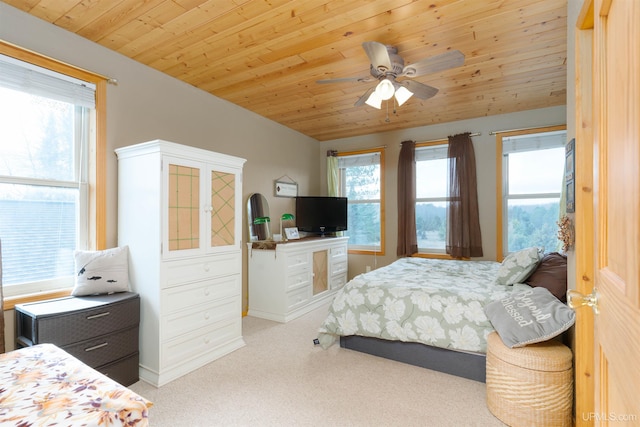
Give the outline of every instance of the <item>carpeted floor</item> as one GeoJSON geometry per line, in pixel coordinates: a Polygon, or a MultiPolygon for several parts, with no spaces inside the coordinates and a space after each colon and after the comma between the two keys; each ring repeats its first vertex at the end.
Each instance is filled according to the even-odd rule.
{"type": "Polygon", "coordinates": [[[150,425],[156,427],[279,426],[504,426],[486,408],[484,384],[340,348],[337,344],[326,350],[313,346],[313,341],[327,311],[326,306],[285,324],[249,317],[243,318],[243,330],[246,346],[160,388],[156,388],[141,381],[129,387],[155,403],[150,412],[150,425]]]}

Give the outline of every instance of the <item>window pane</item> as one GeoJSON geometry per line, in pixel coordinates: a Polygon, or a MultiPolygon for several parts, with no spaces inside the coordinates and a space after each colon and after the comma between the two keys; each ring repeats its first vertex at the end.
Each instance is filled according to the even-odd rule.
{"type": "Polygon", "coordinates": [[[446,244],[447,221],[446,206],[446,202],[440,202],[420,203],[416,203],[416,226],[418,245],[419,249],[426,249],[438,251],[444,251],[446,244]]]}
{"type": "Polygon", "coordinates": [[[508,172],[509,194],[561,193],[562,177],[564,169],[565,156],[563,147],[550,149],[512,153],[508,155],[508,172]]]}
{"type": "Polygon", "coordinates": [[[4,285],[32,282],[64,276],[72,276],[74,269],[74,251],[76,247],[76,235],[77,189],[72,189],[5,184],[0,184],[0,235],[2,239],[3,263],[3,281],[4,285]]]}
{"type": "Polygon", "coordinates": [[[75,106],[71,104],[7,89],[0,87],[0,135],[2,143],[0,145],[0,175],[42,179],[53,179],[63,181],[75,181],[74,160],[74,148],[75,106]]]}
{"type": "Polygon", "coordinates": [[[416,162],[416,194],[417,198],[445,198],[447,195],[448,163],[446,158],[433,160],[416,162]]]}
{"type": "Polygon", "coordinates": [[[345,196],[350,200],[380,200],[380,164],[350,167],[345,169],[345,196]]]}
{"type": "Polygon", "coordinates": [[[544,247],[545,252],[557,251],[560,246],[557,236],[558,227],[556,223],[559,216],[559,198],[541,198],[537,199],[526,199],[508,200],[508,251],[511,252],[534,246],[544,247]]]}
{"type": "Polygon", "coordinates": [[[348,229],[345,233],[345,236],[349,237],[349,245],[357,245],[379,247],[381,243],[380,238],[381,223],[380,222],[380,203],[349,203],[348,208],[348,229]]]}

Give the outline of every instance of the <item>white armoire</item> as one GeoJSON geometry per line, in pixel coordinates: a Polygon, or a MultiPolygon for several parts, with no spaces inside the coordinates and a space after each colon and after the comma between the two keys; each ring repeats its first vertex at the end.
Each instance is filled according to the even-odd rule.
{"type": "Polygon", "coordinates": [[[244,346],[241,323],[242,315],[241,295],[242,291],[241,228],[242,170],[244,159],[165,141],[156,140],[117,149],[118,163],[118,246],[128,245],[130,254],[129,271],[132,290],[140,294],[141,302],[140,337],[140,379],[159,387],[220,357],[244,346]]]}

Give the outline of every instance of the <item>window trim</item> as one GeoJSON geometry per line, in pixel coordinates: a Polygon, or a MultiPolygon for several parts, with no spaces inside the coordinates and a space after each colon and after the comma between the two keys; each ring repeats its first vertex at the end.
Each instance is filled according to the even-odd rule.
{"type": "Polygon", "coordinates": [[[541,133],[565,130],[567,129],[566,125],[551,126],[536,128],[524,129],[502,132],[496,132],[496,207],[496,261],[501,262],[504,258],[503,252],[504,248],[503,240],[504,236],[503,231],[504,205],[503,200],[504,193],[503,180],[503,138],[530,134],[541,133]]]}
{"type": "MultiPolygon", "coordinates": [[[[95,98],[96,104],[95,108],[96,124],[95,147],[90,147],[95,153],[90,160],[89,193],[89,225],[90,247],[97,250],[106,249],[106,117],[106,87],[109,79],[98,74],[73,66],[4,41],[0,40],[0,53],[20,60],[92,83],[96,85],[95,98]]],[[[16,304],[36,301],[70,295],[72,287],[6,298],[2,301],[4,310],[12,310],[16,304]]]]}
{"type": "Polygon", "coordinates": [[[367,149],[345,152],[336,153],[338,157],[368,154],[379,153],[380,157],[380,244],[379,248],[371,249],[357,248],[359,249],[350,249],[348,244],[348,254],[358,254],[382,256],[385,255],[385,232],[386,226],[385,209],[385,147],[379,147],[377,148],[367,149]]]}

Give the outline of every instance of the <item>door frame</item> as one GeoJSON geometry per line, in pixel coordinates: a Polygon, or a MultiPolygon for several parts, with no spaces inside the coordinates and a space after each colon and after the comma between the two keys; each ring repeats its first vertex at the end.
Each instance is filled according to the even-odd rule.
{"type": "MultiPolygon", "coordinates": [[[[594,86],[593,70],[594,30],[594,0],[585,0],[580,11],[576,24],[575,45],[575,55],[576,73],[575,77],[576,133],[576,169],[575,210],[580,215],[574,214],[575,232],[575,289],[586,295],[592,292],[595,281],[595,242],[594,229],[595,225],[594,208],[595,196],[594,191],[594,86]]],[[[576,321],[572,343],[574,353],[575,419],[575,426],[593,426],[593,419],[584,416],[595,411],[594,335],[594,312],[587,307],[576,311],[576,321]]]]}

